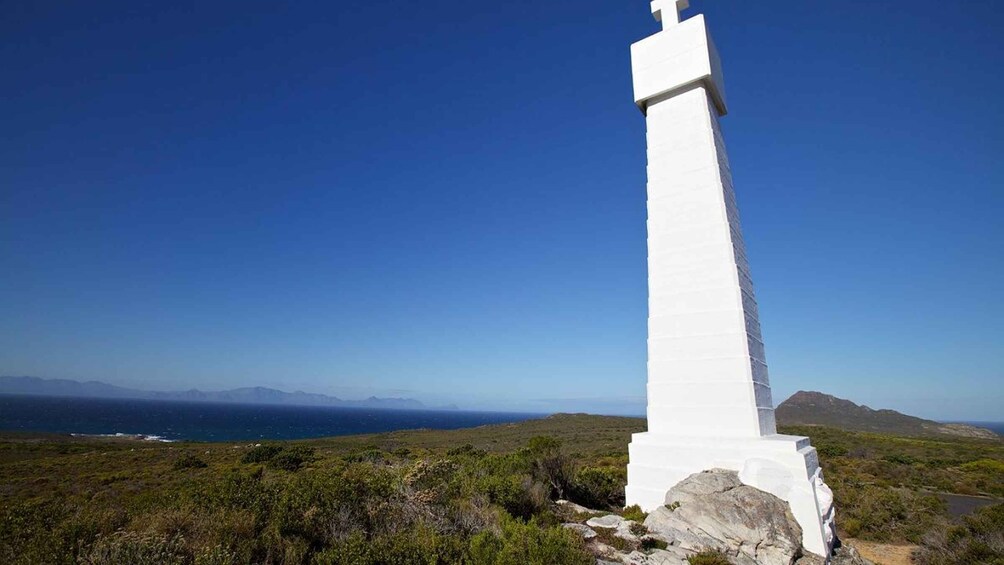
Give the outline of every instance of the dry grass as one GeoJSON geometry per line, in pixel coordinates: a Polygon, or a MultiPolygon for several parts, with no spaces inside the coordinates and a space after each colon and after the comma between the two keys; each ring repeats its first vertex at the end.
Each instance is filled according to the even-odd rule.
{"type": "Polygon", "coordinates": [[[888,544],[855,539],[847,539],[842,541],[856,548],[863,557],[871,561],[877,565],[912,565],[914,562],[911,556],[918,546],[907,544],[888,544]]]}

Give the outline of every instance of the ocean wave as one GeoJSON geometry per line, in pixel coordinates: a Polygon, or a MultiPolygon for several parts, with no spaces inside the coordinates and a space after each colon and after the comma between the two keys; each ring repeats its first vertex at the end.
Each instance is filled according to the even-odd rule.
{"type": "Polygon", "coordinates": [[[180,441],[173,439],[169,439],[163,436],[151,434],[135,434],[116,432],[118,433],[106,434],[95,434],[73,433],[69,435],[76,437],[107,438],[135,439],[136,440],[170,443],[180,441]]]}

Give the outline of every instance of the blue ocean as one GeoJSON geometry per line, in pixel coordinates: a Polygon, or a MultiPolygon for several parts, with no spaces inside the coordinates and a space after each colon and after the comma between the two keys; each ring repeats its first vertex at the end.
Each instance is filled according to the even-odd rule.
{"type": "Polygon", "coordinates": [[[539,414],[459,411],[455,410],[387,410],[359,408],[232,404],[120,399],[105,399],[0,395],[0,430],[12,430],[87,435],[128,435],[163,441],[230,441],[276,439],[294,439],[383,432],[406,429],[453,429],[521,421],[543,416],[539,414]]]}

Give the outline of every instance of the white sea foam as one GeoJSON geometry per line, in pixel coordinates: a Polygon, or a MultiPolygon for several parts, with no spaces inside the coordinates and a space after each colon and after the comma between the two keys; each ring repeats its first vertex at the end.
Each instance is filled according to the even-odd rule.
{"type": "Polygon", "coordinates": [[[69,435],[76,437],[109,438],[115,438],[132,439],[168,443],[176,442],[180,440],[169,439],[163,436],[151,434],[133,434],[118,432],[117,433],[107,434],[94,434],[72,433],[69,435]]]}

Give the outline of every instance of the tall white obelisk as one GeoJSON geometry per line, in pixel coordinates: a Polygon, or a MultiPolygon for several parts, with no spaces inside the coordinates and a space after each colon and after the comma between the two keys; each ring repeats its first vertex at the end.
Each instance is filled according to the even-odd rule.
{"type": "Polygon", "coordinates": [[[777,434],[756,302],[741,232],[729,165],[718,118],[726,114],[726,100],[719,60],[702,15],[680,21],[679,12],[688,6],[688,0],[653,0],[652,11],[664,30],[630,46],[635,101],[647,119],[649,321],[648,326],[648,431],[632,436],[626,501],[649,511],[662,504],[667,490],[691,474],[716,467],[739,471],[742,482],[772,493],[789,502],[803,532],[803,545],[815,554],[829,555],[832,544],[832,495],[823,482],[815,451],[807,438],[777,434]]]}

